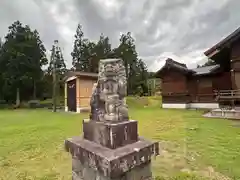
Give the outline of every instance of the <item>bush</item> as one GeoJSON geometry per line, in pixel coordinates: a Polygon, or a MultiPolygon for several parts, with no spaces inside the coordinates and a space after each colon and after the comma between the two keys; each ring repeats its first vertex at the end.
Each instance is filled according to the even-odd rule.
{"type": "Polygon", "coordinates": [[[31,108],[35,108],[33,109],[37,108],[41,108],[44,106],[41,105],[39,100],[31,100],[29,101],[28,102],[28,107],[31,108]]]}
{"type": "Polygon", "coordinates": [[[0,104],[6,104],[8,103],[4,100],[1,100],[0,98],[0,104]]]}
{"type": "Polygon", "coordinates": [[[8,108],[8,105],[6,101],[4,100],[0,100],[0,109],[3,109],[8,108]]]}

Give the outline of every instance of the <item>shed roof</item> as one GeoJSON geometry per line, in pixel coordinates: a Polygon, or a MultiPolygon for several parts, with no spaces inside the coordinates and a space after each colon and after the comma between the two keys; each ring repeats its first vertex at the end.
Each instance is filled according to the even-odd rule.
{"type": "Polygon", "coordinates": [[[79,76],[92,77],[96,77],[97,78],[98,77],[98,73],[84,72],[78,71],[74,71],[72,72],[68,72],[74,76],[79,76]]]}
{"type": "Polygon", "coordinates": [[[70,77],[87,77],[97,79],[98,78],[98,74],[96,73],[87,72],[77,71],[68,71],[65,76],[64,81],[68,80],[70,77]]]}
{"type": "Polygon", "coordinates": [[[232,43],[237,39],[240,37],[240,27],[237,29],[232,33],[222,40],[212,47],[203,53],[207,56],[210,57],[211,57],[216,54],[223,48],[227,45],[231,44],[232,43]]]}

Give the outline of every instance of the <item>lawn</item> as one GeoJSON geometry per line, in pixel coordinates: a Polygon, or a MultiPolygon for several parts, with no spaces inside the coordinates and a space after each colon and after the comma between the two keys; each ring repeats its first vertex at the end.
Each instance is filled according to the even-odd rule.
{"type": "MultiPolygon", "coordinates": [[[[138,120],[139,124],[139,134],[149,139],[159,140],[161,147],[161,155],[153,160],[153,175],[162,177],[159,179],[209,179],[213,178],[217,180],[230,179],[240,179],[240,123],[232,121],[219,119],[207,119],[201,117],[202,111],[164,110],[156,107],[156,101],[152,102],[153,106],[144,101],[142,106],[135,106],[135,102],[130,100],[130,115],[132,119],[138,120]],[[148,105],[150,107],[142,107],[148,105]]],[[[55,113],[45,110],[0,110],[0,180],[52,180],[59,179],[64,180],[71,179],[71,159],[69,154],[64,151],[63,145],[66,138],[73,136],[80,135],[82,130],[81,123],[82,119],[87,117],[89,114],[76,114],[60,112],[55,113]]]]}

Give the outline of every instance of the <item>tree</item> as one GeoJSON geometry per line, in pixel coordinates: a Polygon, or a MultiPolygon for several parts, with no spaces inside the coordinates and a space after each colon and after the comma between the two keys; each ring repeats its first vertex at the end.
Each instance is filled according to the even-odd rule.
{"type": "Polygon", "coordinates": [[[111,44],[109,42],[109,38],[104,36],[102,33],[100,36],[100,38],[96,46],[96,53],[99,59],[103,59],[108,58],[109,54],[111,51],[111,44]]]}
{"type": "MultiPolygon", "coordinates": [[[[0,40],[0,66],[1,66],[2,56],[2,49],[3,43],[1,37],[0,40]]],[[[3,87],[3,80],[2,73],[0,73],[0,87],[3,87]]],[[[2,89],[4,88],[0,88],[0,100],[4,99],[3,98],[3,90],[2,89]]],[[[1,67],[0,68],[1,71],[1,67]]]]}
{"type": "Polygon", "coordinates": [[[43,76],[39,84],[39,87],[40,85],[42,92],[42,96],[40,96],[44,99],[52,98],[53,89],[52,85],[53,87],[53,79],[52,75],[49,74],[48,70],[47,68],[44,72],[43,70],[43,76]]]}
{"type": "Polygon", "coordinates": [[[67,70],[66,67],[62,53],[61,49],[58,45],[58,40],[55,40],[51,50],[51,56],[50,63],[48,69],[48,73],[51,78],[52,76],[53,90],[52,88],[53,92],[52,97],[53,97],[54,111],[56,111],[56,109],[57,97],[63,93],[64,89],[63,78],[67,70]]]}
{"type": "Polygon", "coordinates": [[[64,60],[61,48],[58,45],[58,40],[55,40],[51,50],[51,56],[49,65],[48,70],[49,74],[52,75],[54,67],[55,64],[56,71],[59,77],[59,79],[60,81],[63,77],[66,71],[66,67],[65,60],[64,60]]]}
{"type": "Polygon", "coordinates": [[[208,61],[204,64],[201,66],[204,67],[214,65],[216,64],[216,62],[210,59],[208,59],[208,61]]]}
{"type": "Polygon", "coordinates": [[[19,21],[15,21],[9,28],[8,33],[5,37],[5,41],[2,46],[0,62],[0,72],[2,72],[3,85],[2,88],[4,96],[9,100],[13,100],[14,96],[13,92],[15,93],[16,105],[19,106],[21,96],[25,99],[29,98],[29,91],[33,90],[33,94],[35,94],[36,86],[36,82],[41,79],[42,71],[41,67],[47,63],[45,53],[45,49],[40,39],[39,35],[37,31],[32,31],[29,26],[23,26],[19,21]]]}
{"type": "Polygon", "coordinates": [[[88,72],[97,72],[96,69],[96,63],[100,62],[99,61],[99,59],[98,59],[95,51],[96,47],[96,44],[95,43],[88,40],[86,40],[84,45],[83,47],[82,54],[82,58],[84,63],[82,64],[85,64],[81,67],[85,67],[81,70],[83,71],[88,72]]]}
{"type": "Polygon", "coordinates": [[[28,35],[29,44],[28,51],[28,55],[31,59],[31,76],[33,83],[33,98],[36,99],[36,96],[37,84],[39,84],[43,76],[43,73],[42,66],[47,64],[48,62],[47,58],[46,57],[46,50],[40,38],[39,34],[37,30],[31,31],[29,27],[30,26],[26,26],[26,32],[28,35]]]}
{"type": "Polygon", "coordinates": [[[138,59],[138,54],[136,50],[135,41],[130,32],[121,35],[120,40],[119,46],[117,48],[111,49],[111,45],[108,37],[101,34],[99,39],[97,43],[92,42],[89,40],[84,38],[84,34],[82,30],[82,26],[79,24],[77,28],[75,38],[73,51],[71,54],[73,58],[73,70],[78,70],[88,72],[92,72],[97,73],[98,71],[99,60],[109,58],[119,58],[123,59],[126,72],[127,80],[128,78],[127,91],[128,95],[132,95],[137,93],[140,94],[146,94],[148,90],[147,85],[147,81],[148,75],[146,66],[144,62],[140,59],[138,59]]]}
{"type": "Polygon", "coordinates": [[[138,59],[137,64],[137,83],[135,89],[136,90],[138,90],[137,94],[143,95],[147,95],[148,91],[148,74],[149,76],[146,64],[144,63],[142,59],[138,59]]]}
{"type": "Polygon", "coordinates": [[[2,49],[3,43],[1,37],[0,40],[0,51],[2,49]]]}
{"type": "Polygon", "coordinates": [[[109,55],[115,58],[119,58],[123,59],[125,68],[126,70],[126,74],[128,81],[127,87],[127,91],[128,95],[130,95],[134,94],[136,86],[137,81],[136,80],[137,60],[138,55],[136,51],[135,43],[133,37],[132,37],[130,32],[126,33],[128,34],[123,34],[120,39],[120,43],[118,47],[113,50],[112,54],[109,55]]]}
{"type": "Polygon", "coordinates": [[[86,48],[87,46],[88,40],[84,38],[84,33],[83,33],[81,24],[78,24],[75,36],[74,36],[75,38],[73,50],[71,54],[72,58],[72,63],[74,71],[75,70],[84,71],[88,71],[89,67],[88,68],[89,63],[87,58],[84,55],[83,57],[83,53],[84,49],[86,52],[86,48]]]}
{"type": "Polygon", "coordinates": [[[5,87],[4,85],[5,90],[13,89],[16,93],[16,105],[19,106],[20,100],[20,91],[21,87],[28,85],[29,85],[30,73],[30,60],[26,54],[26,49],[28,46],[27,42],[28,38],[26,30],[19,21],[15,21],[9,28],[9,32],[5,38],[5,42],[3,46],[2,58],[2,62],[1,65],[3,74],[3,78],[5,82],[5,87]]]}
{"type": "Polygon", "coordinates": [[[111,53],[111,44],[109,42],[109,38],[104,36],[102,33],[100,36],[99,42],[98,40],[97,44],[90,42],[88,46],[88,49],[90,49],[88,57],[89,65],[89,71],[91,72],[98,73],[98,67],[100,59],[106,59],[110,57],[111,53]]]}

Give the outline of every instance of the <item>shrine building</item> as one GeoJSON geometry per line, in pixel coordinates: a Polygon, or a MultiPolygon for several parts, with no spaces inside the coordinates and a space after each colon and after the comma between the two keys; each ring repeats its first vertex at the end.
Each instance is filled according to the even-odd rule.
{"type": "Polygon", "coordinates": [[[239,106],[240,96],[240,28],[239,28],[227,37],[203,53],[207,56],[207,57],[215,62],[215,65],[202,67],[193,69],[189,69],[186,65],[175,61],[171,59],[167,59],[165,64],[156,74],[157,77],[162,79],[162,108],[193,108],[214,109],[218,108],[222,101],[228,102],[235,106],[239,106]]]}

